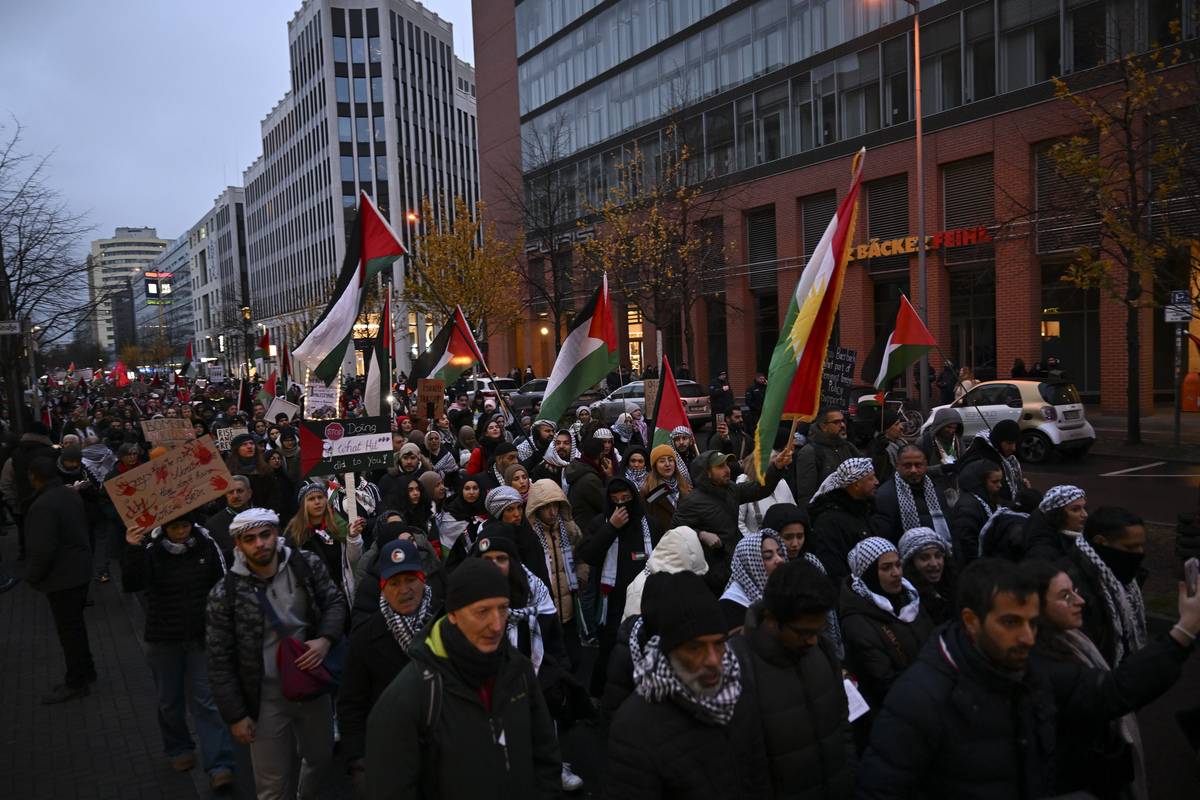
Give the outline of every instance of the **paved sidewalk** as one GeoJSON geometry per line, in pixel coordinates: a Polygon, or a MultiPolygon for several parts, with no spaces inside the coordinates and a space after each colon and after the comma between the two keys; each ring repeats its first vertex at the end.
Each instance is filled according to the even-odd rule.
{"type": "Polygon", "coordinates": [[[1200,462],[1200,413],[1181,413],[1181,430],[1180,445],[1174,445],[1173,426],[1173,407],[1169,405],[1155,405],[1152,414],[1143,415],[1141,422],[1142,443],[1138,445],[1125,444],[1127,425],[1124,415],[1102,415],[1097,406],[1089,406],[1086,411],[1087,418],[1097,432],[1097,440],[1091,451],[1100,455],[1142,457],[1173,461],[1200,462]]]}
{"type": "MultiPolygon", "coordinates": [[[[93,584],[91,595],[96,604],[84,613],[99,678],[88,697],[53,706],[41,706],[39,697],[62,678],[65,666],[46,598],[23,582],[0,597],[0,705],[4,711],[0,735],[0,797],[27,800],[162,800],[166,798],[185,800],[199,797],[190,775],[171,772],[163,753],[158,731],[153,680],[128,614],[122,604],[117,580],[105,585],[93,584]]],[[[11,527],[0,540],[1,569],[7,574],[23,574],[23,564],[17,561],[17,536],[11,527]]]]}

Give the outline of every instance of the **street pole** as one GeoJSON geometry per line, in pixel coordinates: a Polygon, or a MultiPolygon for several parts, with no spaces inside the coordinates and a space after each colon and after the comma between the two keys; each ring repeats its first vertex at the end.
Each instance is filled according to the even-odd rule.
{"type": "MultiPolygon", "coordinates": [[[[918,309],[925,326],[929,327],[928,295],[926,257],[925,206],[925,177],[923,165],[923,133],[921,87],[920,57],[919,16],[920,7],[919,0],[908,0],[913,7],[914,98],[916,127],[915,132],[918,220],[918,309]]],[[[924,355],[919,362],[919,388],[922,413],[928,414],[931,407],[928,356],[924,355]]]]}
{"type": "Polygon", "coordinates": [[[39,422],[41,418],[41,400],[39,394],[35,354],[36,344],[34,327],[30,319],[26,317],[23,326],[27,332],[27,342],[26,351],[28,360],[31,395],[31,403],[34,423],[39,422]]]}
{"type": "Polygon", "coordinates": [[[1173,433],[1173,445],[1179,447],[1181,443],[1181,414],[1183,367],[1183,341],[1184,333],[1187,323],[1176,323],[1175,348],[1175,387],[1173,433]]]}

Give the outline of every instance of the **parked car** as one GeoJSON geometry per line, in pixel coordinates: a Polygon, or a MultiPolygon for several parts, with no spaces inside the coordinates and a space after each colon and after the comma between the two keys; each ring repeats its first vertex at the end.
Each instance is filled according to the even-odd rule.
{"type": "MultiPolygon", "coordinates": [[[[967,441],[981,430],[989,429],[1004,418],[1018,421],[1022,433],[1018,448],[1018,458],[1031,463],[1041,463],[1054,453],[1070,457],[1081,457],[1088,452],[1096,437],[1095,431],[1088,421],[1076,387],[1072,383],[1056,380],[1002,380],[981,383],[972,388],[964,397],[948,406],[958,409],[963,421],[963,438],[967,441]]],[[[930,416],[931,420],[941,407],[937,407],[930,416]]]]}
{"type": "Polygon", "coordinates": [[[478,377],[468,381],[467,390],[472,400],[479,394],[486,398],[495,398],[498,390],[506,398],[518,389],[516,382],[509,378],[496,378],[478,377]]]}
{"type": "MultiPolygon", "coordinates": [[[[592,415],[608,424],[613,423],[622,414],[637,406],[648,418],[652,412],[645,409],[644,386],[643,381],[634,381],[619,388],[605,397],[590,404],[592,415]]],[[[680,379],[677,383],[681,398],[687,408],[687,414],[694,431],[711,421],[712,415],[710,399],[705,387],[693,381],[680,379]]]]}
{"type": "Polygon", "coordinates": [[[508,396],[509,404],[514,411],[527,409],[543,399],[545,390],[548,380],[544,378],[529,381],[522,385],[515,391],[508,396]]]}

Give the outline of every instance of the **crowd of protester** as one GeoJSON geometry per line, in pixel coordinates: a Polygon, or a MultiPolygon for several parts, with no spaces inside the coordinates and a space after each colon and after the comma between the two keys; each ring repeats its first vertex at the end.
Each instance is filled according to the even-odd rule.
{"type": "MultiPolygon", "coordinates": [[[[358,795],[373,798],[553,797],[584,785],[559,749],[564,733],[579,723],[607,728],[605,766],[596,789],[613,798],[1031,798],[1082,793],[1103,799],[1148,796],[1136,711],[1175,683],[1200,631],[1200,599],[1180,586],[1177,623],[1160,636],[1149,632],[1142,593],[1146,524],[1129,509],[1090,505],[1075,485],[1032,487],[1015,456],[1019,428],[1005,421],[965,442],[955,410],[941,411],[925,435],[909,442],[888,414],[865,453],[848,441],[846,413],[825,407],[801,437],[784,426],[761,476],[751,456],[765,382],[759,375],[738,407],[723,373],[709,387],[715,417],[708,434],[682,425],[658,446],[639,407],[608,425],[584,406],[562,421],[451,388],[442,414],[426,419],[399,389],[388,465],[357,477],[352,498],[337,480],[304,476],[296,422],[219,386],[194,399],[157,385],[139,394],[82,388],[52,391],[50,414],[4,442],[0,491],[18,530],[24,580],[48,598],[66,661],[66,675],[41,701],[56,704],[87,694],[97,677],[83,614],[91,591],[118,574],[121,589],[144,597],[146,655],[155,679],[164,754],[175,770],[205,769],[214,791],[234,784],[234,743],[249,746],[258,798],[312,798],[339,749],[358,795]],[[197,436],[241,426],[224,456],[233,480],[221,500],[150,529],[123,525],[103,482],[163,454],[145,441],[139,422],[159,416],[189,419],[197,436]]],[[[360,386],[342,388],[342,416],[364,415],[360,386]]]]}

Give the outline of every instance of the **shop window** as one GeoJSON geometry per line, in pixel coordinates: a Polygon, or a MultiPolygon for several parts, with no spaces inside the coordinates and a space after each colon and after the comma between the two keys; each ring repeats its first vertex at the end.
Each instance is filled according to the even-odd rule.
{"type": "Polygon", "coordinates": [[[993,7],[991,1],[969,9],[965,12],[964,23],[966,42],[966,80],[964,95],[965,102],[972,102],[995,96],[995,51],[993,7]]]}
{"type": "MultiPolygon", "coordinates": [[[[888,329],[894,326],[900,303],[900,296],[910,294],[910,287],[908,275],[873,276],[874,339],[878,340],[888,329]]],[[[909,373],[898,379],[899,387],[907,386],[909,382],[909,373]]]]}
{"type": "Polygon", "coordinates": [[[1057,3],[1047,3],[1042,0],[1000,0],[1000,30],[1002,91],[1009,92],[1044,81],[1059,73],[1060,37],[1057,3]]]}
{"type": "MultiPolygon", "coordinates": [[[[1074,383],[1081,393],[1097,397],[1100,386],[1100,362],[1102,343],[1100,332],[1098,289],[1082,289],[1067,282],[1064,278],[1068,263],[1054,261],[1042,263],[1041,365],[1050,357],[1058,358],[1065,378],[1074,383]]],[[[1020,354],[1028,367],[1037,360],[1020,354]]]]}
{"type": "Polygon", "coordinates": [[[927,115],[954,108],[962,104],[962,77],[960,35],[960,19],[957,14],[923,27],[921,32],[922,112],[927,115]]]}
{"type": "Polygon", "coordinates": [[[967,366],[973,370],[978,381],[997,378],[996,349],[996,287],[994,265],[988,264],[980,267],[955,271],[950,277],[950,356],[956,367],[967,366]]]}

